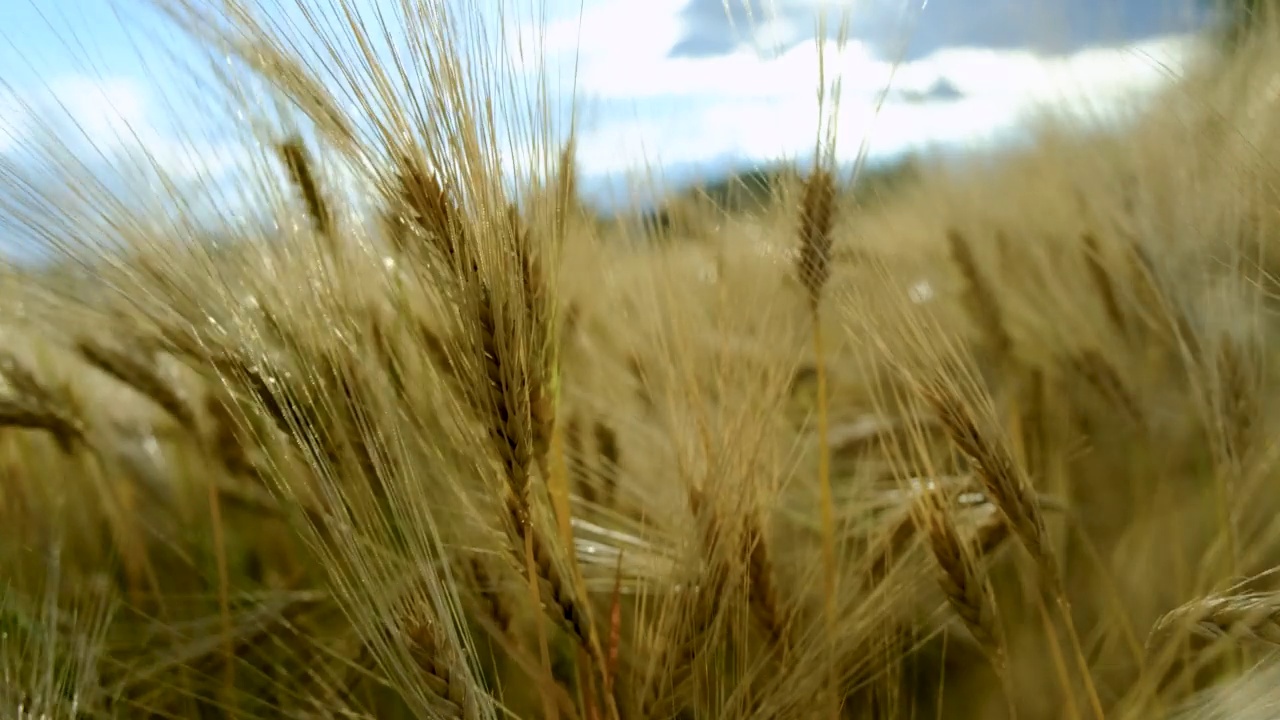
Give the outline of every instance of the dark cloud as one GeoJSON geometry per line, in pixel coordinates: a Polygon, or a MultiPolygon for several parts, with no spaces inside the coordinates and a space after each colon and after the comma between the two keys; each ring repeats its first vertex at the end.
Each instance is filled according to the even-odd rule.
{"type": "Polygon", "coordinates": [[[949,79],[941,78],[924,91],[905,90],[897,91],[892,94],[895,99],[903,102],[914,103],[955,101],[965,96],[949,79]]]}
{"type": "Polygon", "coordinates": [[[702,30],[694,30],[689,32],[677,42],[670,52],[670,56],[678,58],[683,57],[695,58],[716,56],[731,53],[737,46],[739,42],[718,32],[706,32],[702,30]]]}
{"type": "Polygon", "coordinates": [[[892,54],[901,48],[902,39],[909,38],[905,58],[918,59],[944,48],[962,46],[1001,49],[1024,49],[1046,55],[1070,53],[1092,46],[1132,42],[1203,27],[1209,18],[1203,4],[1198,11],[1176,11],[1172,3],[1142,0],[931,0],[926,8],[911,18],[889,13],[867,13],[854,29],[857,36],[892,54]]]}
{"type": "MultiPolygon", "coordinates": [[[[887,58],[903,54],[909,60],[923,57],[944,48],[962,46],[1030,50],[1047,55],[1067,53],[1091,46],[1135,41],[1203,27],[1210,17],[1210,1],[1186,0],[1187,6],[1153,0],[931,0],[920,10],[921,0],[863,0],[852,5],[856,9],[850,29],[851,36],[869,43],[887,58]]],[[[786,48],[812,38],[816,19],[812,3],[778,0],[729,0],[730,13],[726,13],[724,0],[689,0],[681,15],[686,33],[670,51],[675,57],[703,57],[727,53],[752,40],[751,30],[767,19],[774,25],[770,40],[786,48]]]]}
{"type": "MultiPolygon", "coordinates": [[[[766,21],[776,18],[790,26],[800,20],[810,20],[807,13],[787,4],[757,0],[731,0],[727,3],[723,0],[689,0],[680,15],[685,27],[685,34],[671,50],[671,57],[705,57],[725,54],[731,52],[744,42],[748,42],[753,28],[766,21]]],[[[783,45],[790,45],[803,39],[797,32],[796,37],[786,39],[783,45]]]]}

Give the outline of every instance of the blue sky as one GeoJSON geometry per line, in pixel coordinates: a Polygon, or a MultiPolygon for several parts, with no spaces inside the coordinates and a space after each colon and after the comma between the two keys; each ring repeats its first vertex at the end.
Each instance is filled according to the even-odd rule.
{"type": "MultiPolygon", "coordinates": [[[[961,148],[1014,138],[1029,112],[1042,108],[1085,108],[1097,115],[1132,109],[1144,93],[1165,83],[1195,47],[1188,33],[1203,25],[1205,15],[1161,0],[826,0],[827,7],[848,10],[850,38],[842,47],[827,39],[827,72],[841,74],[844,90],[839,123],[842,156],[850,159],[867,137],[873,156],[886,157],[926,147],[961,148]],[[893,76],[891,89],[878,113],[874,104],[893,76]]],[[[816,38],[817,0],[548,0],[543,43],[566,91],[575,59],[580,123],[579,164],[588,187],[606,187],[602,180],[657,163],[676,176],[805,155],[811,150],[817,126],[818,45],[816,38]]],[[[84,133],[69,149],[101,165],[143,150],[165,170],[186,177],[227,177],[252,161],[231,132],[198,107],[182,102],[193,97],[181,63],[203,60],[171,30],[149,18],[141,0],[7,0],[0,37],[0,155],[20,156],[40,132],[70,119],[84,133]]],[[[370,5],[401,0],[359,0],[370,5]]]]}

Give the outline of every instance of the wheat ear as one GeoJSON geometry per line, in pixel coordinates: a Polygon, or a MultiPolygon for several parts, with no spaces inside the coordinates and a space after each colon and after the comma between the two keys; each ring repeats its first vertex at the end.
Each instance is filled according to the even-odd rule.
{"type": "Polygon", "coordinates": [[[938,416],[953,444],[968,460],[987,495],[1006,517],[1012,532],[1035,559],[1044,592],[1055,600],[1074,648],[1074,653],[1095,717],[1102,720],[1105,715],[1075,628],[1070,605],[1067,599],[1058,562],[1049,545],[1045,521],[1038,497],[1006,444],[998,441],[992,432],[982,427],[969,404],[959,397],[946,379],[936,379],[921,388],[922,395],[938,416]]]}
{"type": "Polygon", "coordinates": [[[939,583],[949,604],[987,655],[997,672],[1004,673],[1006,669],[1006,653],[1000,627],[995,621],[994,599],[986,580],[980,576],[974,548],[960,536],[947,500],[940,489],[934,488],[920,493],[914,504],[913,512],[917,523],[923,530],[926,541],[938,570],[939,583]]]}
{"type": "Polygon", "coordinates": [[[297,189],[305,205],[315,231],[324,238],[331,239],[333,230],[333,222],[329,206],[322,193],[313,169],[313,162],[300,138],[291,138],[278,144],[276,148],[290,180],[297,189]]]}
{"type": "Polygon", "coordinates": [[[1210,596],[1197,599],[1172,610],[1159,618],[1153,626],[1147,645],[1152,650],[1159,640],[1167,638],[1177,629],[1203,640],[1215,641],[1228,638],[1258,642],[1280,648],[1280,592],[1266,592],[1210,596]]]}
{"type": "Polygon", "coordinates": [[[4,351],[0,351],[0,378],[8,381],[12,392],[0,399],[0,425],[49,432],[64,453],[69,454],[85,440],[86,428],[79,418],[64,410],[64,406],[50,389],[46,386],[15,357],[4,351]]]}
{"type": "Polygon", "coordinates": [[[959,231],[953,229],[948,232],[946,237],[952,259],[966,280],[966,292],[965,297],[972,319],[982,327],[987,339],[999,357],[1006,357],[1014,344],[1002,319],[1002,313],[994,290],[981,272],[969,243],[959,231]]]}

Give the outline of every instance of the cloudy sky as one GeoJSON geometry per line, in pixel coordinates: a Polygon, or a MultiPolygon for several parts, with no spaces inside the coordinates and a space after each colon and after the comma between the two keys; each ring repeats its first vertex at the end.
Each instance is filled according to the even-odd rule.
{"type": "MultiPolygon", "coordinates": [[[[840,75],[844,88],[839,120],[841,155],[852,158],[865,138],[873,156],[886,157],[917,148],[970,146],[1012,138],[1029,112],[1047,106],[1088,110],[1101,115],[1133,108],[1144,92],[1169,80],[1194,46],[1189,34],[1203,25],[1206,15],[1163,0],[548,0],[543,38],[551,67],[567,86],[576,60],[580,131],[580,170],[589,183],[656,164],[672,172],[709,171],[810,153],[818,124],[818,8],[831,7],[825,42],[827,76],[840,75]],[[836,45],[841,10],[848,11],[847,42],[836,45]],[[889,92],[877,113],[876,100],[887,86],[889,92]]],[[[174,105],[175,88],[182,91],[183,63],[201,60],[159,24],[138,22],[142,0],[7,0],[0,36],[0,154],[19,155],[36,132],[69,123],[79,138],[67,146],[93,166],[143,146],[165,168],[179,175],[211,177],[232,173],[247,160],[232,138],[197,107],[174,105]]],[[[371,5],[399,0],[356,0],[371,5]]]]}

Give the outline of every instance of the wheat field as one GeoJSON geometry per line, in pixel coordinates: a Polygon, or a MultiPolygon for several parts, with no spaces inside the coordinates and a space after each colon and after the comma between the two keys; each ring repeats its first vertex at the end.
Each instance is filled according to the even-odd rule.
{"type": "Polygon", "coordinates": [[[267,23],[268,2],[154,0],[170,21],[229,62],[224,85],[198,88],[213,103],[248,112],[262,179],[242,192],[267,199],[273,220],[214,240],[191,215],[130,204],[130,190],[77,172],[53,144],[26,147],[42,174],[1,158],[0,228],[34,237],[53,262],[0,270],[0,718],[923,718],[1274,719],[1280,608],[1280,448],[1275,447],[1276,261],[1280,228],[1279,26],[1266,17],[1230,46],[1206,52],[1127,127],[1100,132],[1045,118],[1029,148],[961,166],[926,166],[882,198],[860,197],[832,158],[833,134],[816,136],[813,167],[778,176],[764,201],[732,210],[687,198],[668,227],[594,216],[579,199],[573,143],[540,127],[501,127],[491,107],[504,92],[504,61],[458,41],[480,31],[430,0],[402,0],[376,20],[347,0],[296,1],[315,25],[267,23]],[[522,182],[511,188],[498,139],[523,132],[522,182]],[[397,47],[402,65],[357,52],[340,69],[317,59],[338,48],[397,47]]]}

